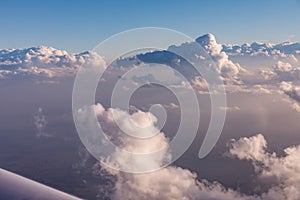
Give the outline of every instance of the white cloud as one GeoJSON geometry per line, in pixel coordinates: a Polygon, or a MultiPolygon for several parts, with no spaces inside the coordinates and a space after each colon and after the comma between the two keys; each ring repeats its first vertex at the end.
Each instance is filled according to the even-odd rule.
{"type": "Polygon", "coordinates": [[[217,43],[214,35],[210,34],[206,34],[206,35],[200,37],[196,39],[196,43],[197,41],[209,54],[212,58],[217,64],[218,70],[219,72],[223,77],[228,79],[237,78],[238,73],[243,70],[237,63],[233,63],[230,59],[229,61],[227,54],[224,52],[222,52],[222,45],[217,43]]]}
{"type": "Polygon", "coordinates": [[[223,45],[222,51],[223,51],[232,56],[244,55],[257,56],[265,56],[269,57],[270,56],[282,58],[288,58],[295,61],[297,60],[294,55],[299,54],[298,50],[300,49],[300,44],[298,43],[292,43],[288,42],[277,44],[266,43],[256,42],[251,43],[253,44],[244,43],[246,44],[239,45],[235,45],[229,44],[223,45]]]}
{"type": "Polygon", "coordinates": [[[227,106],[225,107],[223,106],[219,108],[222,110],[224,110],[229,112],[236,111],[240,110],[240,107],[236,106],[230,107],[231,106],[227,106]]]}
{"type": "Polygon", "coordinates": [[[259,73],[263,78],[264,80],[268,80],[268,81],[273,79],[277,76],[273,69],[263,69],[259,71],[259,73]]]}
{"type": "MultiPolygon", "coordinates": [[[[141,174],[132,174],[110,169],[104,165],[102,166],[116,178],[115,189],[112,199],[186,199],[226,199],[230,200],[239,199],[254,199],[254,197],[249,197],[227,188],[218,183],[211,183],[205,180],[198,180],[196,174],[188,170],[173,166],[166,167],[154,172],[141,174]]],[[[110,138],[119,146],[128,151],[138,153],[149,153],[160,149],[168,144],[168,140],[162,131],[154,136],[145,140],[129,137],[118,128],[114,120],[118,121],[121,120],[123,124],[127,127],[127,131],[136,131],[136,124],[143,126],[148,125],[146,133],[140,132],[141,135],[148,135],[147,131],[157,131],[154,127],[156,118],[150,113],[139,111],[130,115],[121,110],[112,108],[105,110],[101,104],[97,104],[93,107],[98,117],[102,127],[110,138]],[[113,115],[116,118],[113,120],[113,115]]],[[[114,162],[133,168],[141,167],[151,165],[160,167],[163,159],[170,157],[170,153],[166,152],[162,155],[148,160],[141,160],[131,157],[126,156],[120,151],[115,151],[111,157],[114,162]]],[[[82,117],[87,117],[84,110],[81,109],[82,117]]]]}
{"type": "Polygon", "coordinates": [[[200,44],[211,58],[216,64],[216,69],[215,69],[222,77],[228,81],[231,80],[232,82],[235,78],[237,81],[237,76],[240,72],[245,70],[240,66],[240,65],[229,60],[227,54],[224,52],[222,52],[222,45],[221,45],[217,43],[214,35],[210,34],[207,34],[198,38],[197,38],[195,42],[190,42],[184,43],[178,46],[173,45],[168,48],[168,51],[173,52],[187,52],[194,53],[195,57],[200,60],[203,61],[206,59],[202,56],[204,55],[199,55],[199,53],[198,48],[195,48],[196,45],[200,44]],[[193,49],[198,49],[196,50],[193,49]]]}
{"type": "Polygon", "coordinates": [[[236,157],[241,160],[247,160],[252,161],[259,178],[263,183],[269,187],[267,192],[263,193],[261,196],[262,199],[278,200],[281,199],[296,200],[300,199],[300,155],[300,146],[295,146],[289,147],[284,150],[285,156],[278,156],[275,152],[271,153],[267,152],[267,142],[264,137],[260,134],[247,138],[242,138],[237,141],[233,140],[231,148],[229,152],[231,155],[236,157]]]}
{"type": "Polygon", "coordinates": [[[208,84],[205,80],[205,79],[200,76],[196,76],[191,82],[192,83],[192,87],[198,90],[199,91],[207,91],[208,89],[208,84]]]}
{"type": "MultiPolygon", "coordinates": [[[[102,121],[104,131],[108,134],[107,135],[116,143],[116,145],[127,151],[134,153],[149,153],[157,151],[163,148],[168,144],[168,140],[165,136],[163,132],[160,132],[155,126],[156,121],[157,123],[157,118],[149,112],[145,112],[137,110],[131,115],[124,111],[119,109],[110,108],[105,110],[101,104],[95,104],[95,110],[101,124],[102,121]]],[[[162,163],[162,160],[168,157],[170,155],[165,152],[158,156],[153,158],[153,160],[134,159],[123,151],[120,151],[116,149],[116,150],[110,159],[113,165],[119,165],[126,166],[126,168],[135,169],[133,168],[141,169],[145,166],[153,166],[153,168],[159,167],[162,163]]]]}
{"type": "MultiPolygon", "coordinates": [[[[267,151],[267,142],[263,135],[259,134],[252,137],[246,137],[231,141],[231,145],[228,152],[230,156],[238,159],[251,161],[254,167],[258,180],[265,186],[260,188],[259,184],[256,189],[257,195],[246,195],[223,186],[219,183],[215,182],[212,183],[202,179],[198,179],[196,174],[188,170],[173,166],[166,167],[151,173],[137,174],[133,174],[109,169],[104,165],[101,170],[105,168],[112,176],[116,178],[114,192],[111,198],[116,199],[205,199],[218,200],[216,199],[241,200],[245,199],[252,200],[264,199],[273,200],[285,199],[292,200],[298,200],[300,197],[300,175],[300,145],[289,147],[284,150],[285,155],[279,156],[275,153],[271,153],[267,151]]],[[[120,131],[113,119],[113,112],[115,112],[116,120],[121,120],[130,127],[135,123],[142,125],[146,124],[154,127],[155,117],[149,117],[149,113],[136,110],[138,117],[131,117],[135,114],[130,115],[118,109],[109,108],[106,111],[101,104],[96,104],[94,108],[101,124],[114,142],[131,152],[141,152],[145,153],[160,149],[164,145],[168,145],[168,140],[161,131],[155,137],[142,141],[135,138],[130,138],[120,131]]],[[[122,152],[117,151],[112,155],[117,162],[136,168],[137,166],[150,165],[160,166],[163,158],[170,156],[168,152],[160,157],[156,157],[147,161],[134,159],[123,155],[122,152]]],[[[127,130],[136,129],[134,126],[127,130]]],[[[150,128],[149,130],[155,130],[150,128]]]]}
{"type": "Polygon", "coordinates": [[[221,199],[228,200],[236,200],[249,199],[252,197],[247,197],[236,192],[230,189],[224,188],[221,184],[217,183],[209,183],[208,181],[202,180],[201,181],[197,180],[197,175],[188,170],[177,167],[167,167],[155,172],[144,174],[126,174],[122,173],[118,174],[118,180],[116,186],[116,191],[112,199],[130,199],[134,200],[147,199],[152,199],[156,200],[165,199],[179,199],[196,200],[200,199],[213,200],[217,200],[221,199]]]}
{"type": "Polygon", "coordinates": [[[0,78],[6,78],[18,76],[36,76],[48,78],[70,76],[74,75],[79,67],[84,63],[88,63],[90,65],[103,65],[103,59],[97,54],[93,52],[85,52],[77,54],[71,54],[66,51],[44,46],[35,47],[23,49],[16,49],[0,50],[0,78]]]}
{"type": "Polygon", "coordinates": [[[51,135],[45,131],[46,125],[47,127],[48,122],[45,115],[43,114],[43,110],[42,108],[38,108],[38,109],[33,118],[35,127],[36,129],[36,136],[39,137],[52,137],[52,135],[51,135]]]}
{"type": "Polygon", "coordinates": [[[263,79],[267,81],[271,84],[275,82],[286,81],[299,81],[300,79],[300,68],[299,63],[294,63],[292,64],[288,62],[279,61],[271,68],[263,69],[259,71],[259,73],[263,78],[263,79]]]}
{"type": "Polygon", "coordinates": [[[290,102],[292,107],[293,108],[297,111],[300,112],[300,104],[299,106],[300,100],[300,88],[296,86],[291,82],[284,82],[284,81],[280,83],[280,88],[284,94],[288,96],[290,98],[290,102]]]}
{"type": "Polygon", "coordinates": [[[174,103],[170,103],[169,104],[165,104],[163,105],[167,108],[174,109],[180,108],[178,107],[180,106],[174,103]]]}
{"type": "MultiPolygon", "coordinates": [[[[149,112],[144,112],[137,109],[131,114],[117,108],[110,108],[105,110],[101,104],[97,104],[90,107],[86,107],[79,110],[79,121],[83,123],[87,123],[90,116],[90,109],[94,109],[104,132],[118,147],[129,152],[136,153],[148,153],[155,152],[167,146],[168,140],[163,133],[158,130],[155,125],[157,120],[157,118],[149,112]]],[[[156,156],[151,160],[146,161],[142,159],[133,159],[133,156],[129,156],[126,152],[119,150],[116,147],[115,151],[110,158],[111,165],[116,166],[124,166],[124,167],[132,170],[136,168],[139,169],[144,169],[144,166],[154,166],[151,168],[156,168],[160,166],[163,159],[165,159],[170,155],[165,152],[156,156]]]]}
{"type": "Polygon", "coordinates": [[[273,69],[276,74],[278,79],[281,81],[295,81],[300,80],[300,67],[294,66],[296,65],[291,65],[290,63],[278,61],[276,65],[275,65],[273,69]]]}

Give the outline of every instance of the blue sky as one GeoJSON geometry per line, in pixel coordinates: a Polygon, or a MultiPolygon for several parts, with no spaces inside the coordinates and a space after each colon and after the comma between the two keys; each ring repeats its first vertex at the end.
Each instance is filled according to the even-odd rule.
{"type": "Polygon", "coordinates": [[[113,0],[107,1],[61,1],[56,0],[42,1],[33,0],[21,1],[8,0],[0,2],[0,21],[1,25],[0,34],[0,49],[7,48],[20,48],[41,45],[45,45],[67,50],[73,52],[77,52],[91,49],[97,44],[111,35],[128,29],[149,26],[154,26],[174,29],[182,32],[194,38],[201,35],[209,32],[215,34],[219,42],[224,43],[240,43],[256,41],[282,42],[288,40],[295,41],[300,41],[300,0],[234,0],[180,1],[175,0],[171,1],[144,1],[140,0],[124,1],[117,1],[113,0]]]}

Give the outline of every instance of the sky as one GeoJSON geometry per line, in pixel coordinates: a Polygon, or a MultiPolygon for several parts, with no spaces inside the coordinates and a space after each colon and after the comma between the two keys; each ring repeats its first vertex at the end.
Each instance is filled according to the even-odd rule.
{"type": "Polygon", "coordinates": [[[170,28],[184,33],[194,38],[207,33],[213,33],[217,38],[220,43],[243,43],[247,42],[260,41],[276,43],[287,41],[291,41],[296,42],[300,41],[300,0],[267,0],[263,1],[259,0],[247,0],[241,1],[237,0],[181,1],[176,0],[154,1],[139,1],[135,0],[123,1],[109,0],[111,1],[60,1],[56,0],[48,1],[37,1],[31,0],[23,1],[12,0],[10,1],[2,1],[0,5],[0,22],[1,26],[0,37],[0,49],[11,48],[23,48],[40,45],[44,45],[67,50],[71,52],[79,52],[91,49],[100,42],[112,35],[128,29],[143,27],[161,27],[170,28]]]}

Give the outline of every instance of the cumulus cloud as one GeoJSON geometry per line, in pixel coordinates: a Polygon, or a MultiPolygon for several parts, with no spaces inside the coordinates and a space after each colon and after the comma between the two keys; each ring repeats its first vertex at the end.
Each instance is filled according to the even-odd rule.
{"type": "Polygon", "coordinates": [[[211,183],[207,181],[203,180],[198,180],[196,174],[188,170],[177,167],[167,167],[155,172],[144,174],[126,174],[122,173],[118,174],[118,180],[116,186],[116,191],[112,199],[134,199],[153,199],[157,200],[164,199],[186,199],[195,200],[200,199],[215,200],[219,199],[230,200],[234,200],[249,199],[252,197],[247,197],[236,192],[230,189],[227,189],[218,183],[211,183]]]}
{"type": "MultiPolygon", "coordinates": [[[[278,93],[278,88],[276,92],[272,87],[280,81],[298,81],[300,76],[300,69],[297,58],[299,55],[300,44],[296,43],[288,43],[276,44],[255,42],[251,44],[235,45],[222,45],[217,42],[215,36],[211,34],[206,34],[191,42],[187,42],[179,45],[172,45],[165,51],[158,51],[150,52],[131,58],[137,64],[139,59],[141,62],[158,63],[168,64],[188,78],[194,88],[201,93],[208,93],[205,83],[196,79],[195,76],[198,76],[196,72],[192,70],[188,71],[189,65],[182,59],[170,52],[179,52],[184,54],[193,55],[198,60],[210,69],[216,70],[222,76],[228,92],[244,92],[270,94],[273,92],[278,93]],[[198,44],[201,45],[209,56],[215,62],[216,66],[210,66],[206,63],[207,57],[200,55],[197,48],[194,47],[198,44]],[[250,62],[253,67],[243,68],[241,65],[247,66],[250,62]],[[251,57],[255,57],[255,63],[254,61],[251,57]],[[233,57],[235,56],[239,56],[239,58],[233,57]],[[268,60],[264,58],[268,56],[268,60]]],[[[192,88],[185,81],[180,84],[173,87],[192,88]]]]}
{"type": "Polygon", "coordinates": [[[209,54],[212,58],[217,64],[218,70],[221,75],[225,78],[230,78],[230,79],[234,78],[236,79],[239,72],[243,70],[240,66],[240,65],[229,60],[227,54],[224,52],[222,52],[222,45],[217,43],[214,35],[210,34],[206,34],[206,35],[200,37],[196,39],[196,43],[197,41],[209,54]]]}
{"type": "MultiPolygon", "coordinates": [[[[116,178],[115,187],[115,191],[111,198],[114,199],[197,199],[226,199],[230,200],[239,199],[251,199],[255,197],[246,196],[227,188],[216,182],[212,183],[205,180],[198,180],[196,174],[188,170],[173,166],[166,167],[151,173],[137,174],[126,173],[117,170],[113,170],[102,164],[102,169],[104,168],[116,178]]],[[[130,152],[139,153],[148,153],[159,150],[164,146],[168,145],[168,139],[163,132],[159,132],[155,127],[156,118],[150,113],[137,110],[136,112],[131,115],[121,110],[113,108],[105,109],[100,103],[93,106],[103,129],[113,142],[130,152]],[[149,125],[145,132],[138,132],[142,135],[148,135],[147,130],[157,134],[155,136],[145,139],[132,138],[122,132],[115,122],[122,119],[123,127],[127,127],[127,131],[136,131],[136,125],[143,126],[149,125]]],[[[116,151],[111,155],[114,161],[132,168],[141,167],[151,165],[155,167],[161,167],[163,159],[167,158],[171,156],[168,152],[164,152],[163,155],[147,160],[141,160],[126,156],[120,151],[116,151]]],[[[84,110],[79,111],[85,116],[84,110]]]]}
{"type": "Polygon", "coordinates": [[[288,42],[277,44],[268,43],[256,42],[251,43],[253,44],[244,43],[246,44],[239,45],[227,44],[222,46],[222,50],[231,56],[249,55],[250,56],[265,56],[269,57],[270,56],[282,58],[288,58],[291,60],[297,61],[296,57],[293,55],[295,55],[299,54],[300,44],[300,43],[294,43],[288,42]]]}
{"type": "Polygon", "coordinates": [[[53,135],[51,135],[45,131],[46,127],[48,123],[48,122],[45,115],[43,114],[43,110],[42,108],[38,108],[38,109],[33,118],[34,122],[34,125],[36,129],[36,136],[39,137],[50,137],[53,135]]]}
{"type": "Polygon", "coordinates": [[[296,81],[300,80],[300,67],[293,65],[290,64],[290,63],[278,61],[276,65],[274,66],[273,70],[277,77],[280,81],[296,81]]]}
{"type": "Polygon", "coordinates": [[[300,67],[296,64],[292,64],[287,62],[279,61],[271,68],[269,68],[260,70],[260,74],[263,78],[271,83],[273,81],[277,82],[284,81],[299,81],[300,79],[300,67]]]}
{"type": "Polygon", "coordinates": [[[97,54],[93,52],[85,52],[77,54],[71,54],[66,51],[44,46],[40,46],[23,49],[14,49],[0,50],[0,78],[7,78],[17,76],[36,76],[48,78],[58,77],[62,77],[74,75],[77,70],[83,63],[87,63],[97,65],[102,63],[102,58],[97,54]]]}
{"type": "Polygon", "coordinates": [[[286,82],[284,81],[280,83],[280,88],[286,96],[287,95],[290,99],[290,100],[292,107],[293,108],[297,111],[300,112],[300,104],[299,106],[300,100],[300,88],[296,86],[291,82],[286,82]]]}
{"type": "Polygon", "coordinates": [[[273,84],[277,81],[286,81],[299,80],[299,62],[298,60],[300,55],[299,53],[300,43],[289,43],[275,44],[255,42],[251,44],[235,45],[223,45],[222,51],[226,53],[229,57],[231,59],[243,66],[247,69],[250,74],[241,77],[242,81],[246,77],[245,83],[248,80],[252,80],[260,81],[260,85],[263,82],[268,82],[268,84],[273,84]],[[259,72],[257,75],[257,70],[259,72]]]}
{"type": "Polygon", "coordinates": [[[300,199],[300,178],[299,174],[300,170],[300,145],[286,148],[283,156],[279,156],[274,152],[270,154],[267,150],[267,142],[264,137],[260,134],[247,138],[245,137],[238,140],[233,140],[229,152],[231,155],[236,157],[241,160],[246,160],[251,161],[254,166],[259,179],[266,185],[268,185],[268,191],[263,193],[261,196],[262,199],[267,199],[274,200],[281,199],[296,200],[300,199]]]}
{"type": "Polygon", "coordinates": [[[178,46],[173,45],[168,48],[168,51],[175,52],[190,52],[194,53],[194,56],[201,61],[203,61],[206,59],[203,55],[199,54],[202,53],[197,50],[198,51],[193,52],[195,48],[195,45],[199,44],[203,47],[206,52],[216,64],[216,69],[215,69],[224,79],[225,80],[229,81],[230,80],[236,80],[238,79],[237,75],[244,70],[239,64],[235,63],[234,63],[230,60],[225,52],[222,52],[222,45],[217,43],[214,35],[210,34],[206,34],[196,39],[195,42],[190,42],[184,43],[178,46]]]}
{"type": "MultiPolygon", "coordinates": [[[[198,179],[196,174],[187,169],[185,169],[175,166],[169,166],[150,173],[138,174],[133,174],[111,169],[104,165],[99,164],[95,165],[95,173],[103,174],[103,168],[114,178],[114,191],[111,197],[113,199],[199,199],[208,199],[215,200],[220,199],[241,200],[245,199],[252,200],[264,199],[275,200],[283,199],[296,200],[300,198],[300,176],[296,175],[300,173],[300,145],[286,148],[282,156],[267,151],[267,142],[263,135],[259,134],[248,138],[246,137],[231,141],[228,153],[232,158],[250,161],[253,165],[258,179],[263,185],[263,187],[257,186],[256,191],[258,195],[246,195],[226,187],[217,182],[209,182],[203,179],[198,179]],[[102,167],[96,167],[101,165],[102,167]]],[[[168,145],[169,140],[161,131],[153,137],[142,141],[139,139],[130,137],[122,132],[115,122],[115,120],[122,120],[128,129],[126,131],[136,131],[134,124],[155,126],[156,118],[149,113],[136,110],[136,114],[129,114],[121,110],[113,108],[105,109],[100,103],[93,106],[102,126],[114,143],[131,152],[140,152],[147,153],[161,148],[161,146],[168,145]]],[[[119,151],[115,151],[112,156],[117,162],[133,167],[146,165],[161,166],[162,160],[170,155],[167,151],[160,157],[156,157],[151,160],[143,161],[126,156],[119,151]]],[[[150,128],[149,131],[158,131],[150,128]]]]}
{"type": "MultiPolygon", "coordinates": [[[[95,110],[99,120],[102,125],[105,132],[112,140],[116,145],[124,150],[134,153],[151,153],[162,149],[167,146],[168,140],[163,133],[158,130],[155,125],[157,121],[157,118],[149,112],[144,112],[137,109],[134,113],[130,114],[122,110],[115,108],[110,108],[105,110],[101,104],[95,104],[95,110]]],[[[145,169],[142,167],[149,166],[153,166],[153,168],[160,167],[160,166],[165,158],[166,160],[169,155],[167,152],[164,152],[160,155],[153,156],[153,160],[148,160],[146,161],[142,158],[133,158],[133,156],[129,156],[123,151],[116,149],[110,159],[113,165],[117,166],[121,165],[131,169],[145,169]]]]}
{"type": "Polygon", "coordinates": [[[269,81],[275,78],[276,76],[276,74],[273,69],[263,69],[259,71],[259,73],[263,78],[265,80],[269,81]]]}
{"type": "Polygon", "coordinates": [[[260,74],[266,82],[265,83],[266,87],[264,88],[270,88],[274,85],[279,86],[279,89],[273,89],[273,92],[277,93],[279,92],[285,94],[291,99],[289,100],[292,104],[292,106],[295,110],[300,111],[300,105],[299,107],[300,98],[299,94],[300,96],[299,87],[296,85],[299,84],[300,78],[300,67],[295,64],[293,64],[286,62],[278,61],[276,65],[273,66],[273,68],[260,70],[260,74]]]}

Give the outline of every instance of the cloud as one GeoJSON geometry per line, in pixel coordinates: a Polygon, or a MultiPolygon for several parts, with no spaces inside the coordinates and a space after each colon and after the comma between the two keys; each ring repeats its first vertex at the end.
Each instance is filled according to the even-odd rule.
{"type": "Polygon", "coordinates": [[[196,174],[188,170],[177,167],[167,167],[155,172],[144,174],[126,174],[122,173],[118,174],[118,180],[116,186],[116,191],[112,199],[157,199],[187,199],[194,200],[200,199],[215,200],[219,199],[230,200],[234,200],[251,199],[238,193],[230,189],[227,189],[218,183],[209,183],[208,181],[204,180],[199,181],[196,174]]]}
{"type": "Polygon", "coordinates": [[[269,88],[270,93],[281,93],[290,98],[288,99],[283,99],[290,103],[292,108],[299,112],[300,112],[300,90],[298,86],[300,79],[300,67],[294,64],[293,64],[286,62],[278,61],[276,65],[273,68],[269,69],[265,69],[260,71],[260,75],[266,80],[265,85],[266,86],[261,89],[265,88],[265,89],[269,88]],[[274,87],[271,91],[270,88],[274,85],[278,86],[277,87],[276,90],[274,87]]]}
{"type": "MultiPolygon", "coordinates": [[[[238,78],[237,75],[244,70],[240,65],[229,60],[227,54],[224,52],[222,52],[222,45],[221,45],[217,43],[214,35],[210,34],[206,34],[196,39],[195,42],[190,42],[184,43],[178,46],[173,45],[168,48],[168,51],[175,52],[193,52],[193,49],[196,49],[195,45],[199,44],[203,47],[206,52],[216,64],[216,69],[215,69],[222,77],[228,81],[231,80],[231,81],[238,78]]],[[[201,55],[198,54],[201,53],[195,50],[195,54],[196,58],[202,61],[206,59],[201,55]]]]}
{"type": "MultiPolygon", "coordinates": [[[[252,198],[226,188],[217,182],[211,183],[205,180],[201,180],[197,179],[197,175],[189,170],[174,166],[166,167],[150,173],[138,174],[127,173],[113,169],[108,168],[105,164],[99,171],[104,169],[116,178],[115,185],[115,191],[111,198],[114,199],[198,199],[226,199],[230,200],[239,199],[252,199],[252,198]]],[[[97,115],[103,129],[112,141],[117,145],[128,151],[136,153],[149,153],[158,150],[167,145],[169,141],[163,132],[159,132],[155,127],[156,117],[150,113],[137,110],[131,115],[121,110],[113,108],[105,109],[101,104],[97,104],[92,107],[97,115]],[[136,125],[147,127],[144,132],[139,132],[140,135],[149,135],[148,131],[156,134],[155,136],[145,139],[139,139],[131,137],[122,132],[115,122],[121,120],[122,128],[126,127],[126,131],[131,131],[135,133],[138,129],[136,125]]],[[[121,151],[116,150],[111,156],[110,161],[131,167],[132,169],[150,165],[157,167],[161,167],[163,160],[170,157],[170,153],[165,152],[160,156],[153,157],[148,160],[142,160],[127,156],[121,151]]],[[[80,111],[83,117],[87,117],[84,109],[80,111]]]]}
{"type": "Polygon", "coordinates": [[[240,110],[240,107],[236,106],[230,107],[229,106],[223,107],[223,106],[219,108],[222,110],[224,110],[229,112],[236,111],[240,110]]]}
{"type": "Polygon", "coordinates": [[[44,46],[39,46],[23,49],[16,49],[0,50],[0,78],[8,78],[18,76],[22,76],[29,77],[35,76],[47,78],[59,77],[72,76],[76,73],[77,69],[84,63],[98,65],[102,63],[102,58],[97,54],[93,52],[85,52],[77,54],[71,54],[66,51],[44,46]]]}
{"type": "Polygon", "coordinates": [[[267,146],[267,143],[263,135],[259,134],[258,135],[248,138],[242,138],[237,141],[233,140],[231,149],[229,151],[230,154],[235,156],[240,159],[253,160],[259,161],[263,161],[266,157],[266,152],[265,150],[267,146]]]}
{"type": "MultiPolygon", "coordinates": [[[[284,150],[284,155],[278,156],[276,153],[267,151],[268,144],[262,133],[248,138],[246,137],[231,141],[228,153],[230,157],[249,161],[253,164],[257,179],[259,183],[255,189],[255,195],[246,195],[226,187],[217,182],[209,182],[204,179],[198,179],[196,174],[187,169],[185,169],[175,166],[169,166],[150,173],[138,174],[127,173],[120,171],[111,169],[100,163],[94,167],[96,173],[103,174],[104,169],[114,178],[114,191],[111,197],[113,199],[199,199],[208,199],[215,200],[219,199],[242,200],[258,200],[264,199],[275,200],[279,199],[298,200],[300,197],[300,176],[296,175],[300,173],[300,146],[293,146],[289,147],[284,150]],[[96,167],[100,165],[103,167],[96,167]]],[[[142,141],[131,137],[121,132],[113,119],[113,114],[116,120],[122,120],[128,129],[126,131],[136,131],[135,123],[143,126],[150,125],[148,131],[154,131],[153,126],[155,126],[156,118],[149,113],[136,110],[137,115],[133,114],[128,114],[121,110],[112,108],[106,109],[100,104],[93,106],[101,124],[114,143],[131,152],[140,152],[145,153],[160,149],[162,145],[167,145],[169,141],[162,131],[153,137],[142,141]]],[[[115,161],[133,168],[140,167],[146,165],[161,166],[162,160],[171,155],[164,151],[164,155],[145,161],[126,156],[120,151],[115,151],[112,156],[115,161]]]]}
{"type": "Polygon", "coordinates": [[[45,131],[46,127],[48,123],[48,122],[45,115],[43,114],[43,110],[42,108],[38,108],[38,109],[33,118],[34,122],[34,125],[36,129],[36,136],[39,137],[52,137],[52,135],[51,135],[45,131]]]}
{"type": "Polygon", "coordinates": [[[178,109],[179,107],[180,106],[174,103],[170,103],[168,104],[164,104],[164,107],[172,109],[178,109]]]}
{"type": "MultiPolygon", "coordinates": [[[[177,70],[190,80],[192,87],[202,94],[206,94],[210,91],[208,91],[204,81],[196,79],[197,73],[192,70],[187,70],[191,67],[181,58],[170,52],[179,52],[185,55],[186,51],[190,55],[195,55],[195,59],[197,59],[205,64],[206,57],[200,54],[195,46],[199,44],[203,47],[206,52],[216,64],[212,69],[217,71],[223,79],[225,84],[226,90],[231,93],[236,93],[243,92],[259,94],[273,94],[278,93],[279,89],[273,87],[282,81],[299,81],[300,73],[300,66],[297,59],[300,55],[300,43],[286,43],[276,44],[255,42],[251,44],[235,45],[222,45],[217,42],[215,36],[211,34],[206,34],[191,42],[187,42],[177,46],[172,44],[166,51],[157,51],[141,54],[128,60],[137,64],[142,62],[155,63],[160,63],[169,65],[177,70]],[[243,68],[241,65],[249,65],[254,67],[243,68]]],[[[178,88],[191,88],[187,82],[184,81],[179,84],[171,86],[178,88]]]]}
{"type": "Polygon", "coordinates": [[[259,74],[264,78],[262,79],[267,80],[269,81],[275,78],[276,76],[276,74],[273,69],[263,69],[259,71],[259,74]]]}
{"type": "Polygon", "coordinates": [[[299,67],[294,64],[293,65],[289,63],[280,61],[278,61],[276,65],[273,68],[271,72],[272,74],[273,72],[273,77],[271,76],[273,78],[274,78],[280,81],[299,81],[300,79],[300,67],[299,67]]]}
{"type": "Polygon", "coordinates": [[[78,158],[77,162],[72,165],[72,168],[75,169],[77,173],[81,173],[81,171],[87,167],[88,162],[91,157],[90,153],[83,147],[79,147],[78,150],[78,158]]]}
{"type": "MultiPolygon", "coordinates": [[[[57,81],[57,79],[49,79],[59,77],[74,76],[78,68],[83,64],[96,67],[105,66],[105,63],[101,56],[94,52],[86,52],[74,54],[69,53],[63,50],[59,50],[51,47],[41,46],[22,49],[14,49],[0,50],[0,78],[25,77],[41,77],[44,79],[36,82],[41,83],[55,83],[46,80],[57,81]]],[[[299,80],[300,74],[300,68],[293,64],[280,61],[271,69],[264,69],[259,72],[265,82],[258,83],[254,86],[248,83],[242,83],[246,72],[239,64],[231,61],[228,57],[228,51],[224,51],[224,45],[218,44],[214,35],[207,34],[198,38],[193,42],[184,43],[178,46],[170,46],[168,50],[175,51],[191,52],[195,54],[195,59],[204,60],[204,57],[193,52],[194,46],[200,44],[216,64],[216,71],[225,79],[226,89],[230,92],[241,92],[245,91],[255,93],[271,93],[268,87],[261,87],[275,81],[294,81],[299,80]]],[[[202,94],[208,94],[207,83],[198,75],[192,70],[188,70],[189,66],[179,58],[167,51],[156,51],[128,58],[121,58],[115,63],[120,69],[124,69],[124,63],[137,67],[143,62],[165,63],[169,64],[189,79],[193,88],[202,94]]],[[[173,86],[192,89],[188,83],[183,82],[173,86]]],[[[267,48],[271,48],[272,45],[257,45],[251,45],[255,49],[267,48]]],[[[248,75],[252,79],[256,77],[256,72],[248,75]]],[[[295,53],[297,45],[293,47],[295,53]]],[[[231,48],[236,49],[236,47],[231,48]]]]}
{"type": "Polygon", "coordinates": [[[262,85],[260,84],[253,84],[255,85],[248,84],[250,85],[244,84],[239,85],[235,84],[227,84],[229,85],[225,85],[225,87],[227,94],[232,93],[241,93],[258,94],[271,94],[278,90],[277,89],[277,88],[275,89],[271,86],[267,84],[262,85]]]}
{"type": "MultiPolygon", "coordinates": [[[[168,144],[168,140],[163,133],[158,130],[155,125],[157,121],[157,118],[149,112],[144,112],[136,109],[136,111],[130,115],[130,114],[124,111],[119,109],[111,108],[105,110],[101,104],[95,104],[95,110],[99,120],[103,125],[103,129],[106,134],[111,138],[116,145],[127,151],[134,153],[149,153],[157,151],[167,146],[168,144]]],[[[153,166],[153,168],[160,167],[164,159],[171,155],[164,151],[161,155],[156,156],[151,160],[135,159],[122,151],[116,150],[110,158],[112,165],[121,165],[131,169],[137,168],[138,169],[144,169],[145,166],[153,166]]]]}
{"type": "Polygon", "coordinates": [[[181,89],[188,90],[193,90],[193,89],[199,93],[200,94],[212,94],[213,92],[215,93],[219,91],[218,84],[217,86],[212,84],[210,88],[213,91],[209,91],[208,84],[205,80],[205,79],[200,76],[196,76],[192,78],[191,77],[190,81],[183,81],[176,83],[170,85],[171,88],[181,89]]]}
{"type": "Polygon", "coordinates": [[[298,102],[300,102],[300,88],[295,86],[292,82],[283,82],[285,81],[281,82],[280,87],[286,95],[287,95],[291,98],[297,101],[298,102]]]}
{"type": "Polygon", "coordinates": [[[300,88],[296,86],[291,82],[284,82],[284,81],[280,83],[280,88],[283,92],[286,95],[290,98],[290,102],[292,107],[293,108],[297,111],[300,112],[300,104],[299,106],[300,100],[300,88]]]}
{"type": "Polygon", "coordinates": [[[254,42],[251,44],[246,43],[241,45],[237,45],[227,44],[222,46],[222,51],[226,52],[228,55],[233,56],[247,55],[252,56],[264,56],[268,57],[270,56],[282,58],[288,58],[295,61],[297,60],[295,56],[293,56],[299,54],[300,44],[300,43],[295,43],[287,42],[278,44],[264,43],[258,42],[254,42]]]}
{"type": "Polygon", "coordinates": [[[247,138],[245,137],[238,140],[233,140],[229,152],[231,155],[241,160],[247,160],[251,161],[254,167],[260,181],[261,181],[268,186],[268,191],[261,194],[261,199],[269,199],[273,200],[278,199],[283,199],[296,200],[300,199],[300,178],[299,174],[300,170],[300,145],[286,148],[283,156],[278,156],[275,152],[271,153],[267,152],[267,142],[264,137],[260,134],[247,138]]]}
{"type": "Polygon", "coordinates": [[[221,75],[225,78],[230,79],[234,78],[236,79],[239,72],[243,70],[237,63],[233,63],[230,59],[229,61],[227,54],[224,52],[222,52],[222,45],[217,43],[214,35],[210,34],[206,34],[206,35],[200,37],[196,39],[196,43],[197,41],[209,54],[212,58],[217,64],[218,70],[221,75]]]}

